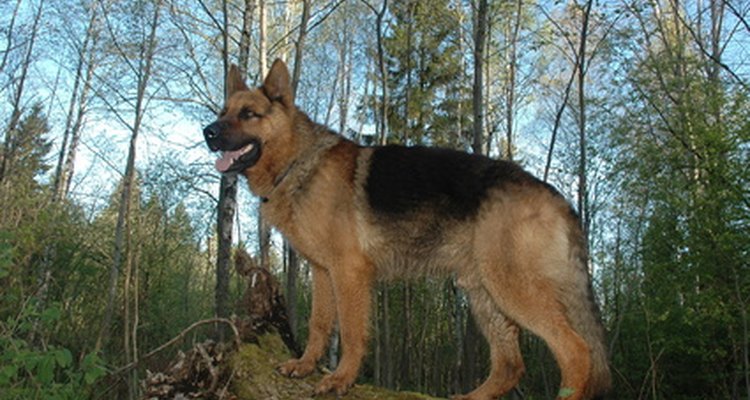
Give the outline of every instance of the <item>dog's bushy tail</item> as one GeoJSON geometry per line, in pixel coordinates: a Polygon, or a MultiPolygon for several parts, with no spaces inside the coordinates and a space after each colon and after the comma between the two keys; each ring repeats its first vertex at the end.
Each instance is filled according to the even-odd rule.
{"type": "Polygon", "coordinates": [[[604,395],[611,388],[611,378],[608,354],[605,339],[605,330],[602,323],[600,310],[594,298],[591,278],[587,266],[587,256],[585,247],[581,241],[575,241],[571,261],[575,276],[576,289],[567,293],[564,297],[564,301],[566,308],[566,316],[574,329],[584,340],[590,348],[591,362],[591,372],[584,398],[593,398],[604,395]]]}

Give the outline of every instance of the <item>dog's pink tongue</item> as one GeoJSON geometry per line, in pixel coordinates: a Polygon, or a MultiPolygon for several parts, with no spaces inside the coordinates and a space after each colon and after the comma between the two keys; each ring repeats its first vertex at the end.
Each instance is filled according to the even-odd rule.
{"type": "Polygon", "coordinates": [[[241,156],[246,150],[245,148],[239,150],[233,151],[227,151],[223,152],[221,157],[215,161],[215,168],[220,172],[225,172],[231,167],[235,160],[241,156]]]}
{"type": "Polygon", "coordinates": [[[223,173],[224,172],[228,170],[231,166],[234,160],[230,155],[229,157],[229,152],[227,152],[222,154],[222,157],[218,158],[215,162],[215,167],[218,171],[223,173]]]}

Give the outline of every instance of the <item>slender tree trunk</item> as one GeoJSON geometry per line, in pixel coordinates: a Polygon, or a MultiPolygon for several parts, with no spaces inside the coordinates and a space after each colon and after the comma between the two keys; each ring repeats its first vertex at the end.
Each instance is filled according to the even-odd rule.
{"type": "Polygon", "coordinates": [[[4,70],[7,64],[8,57],[10,53],[13,46],[13,35],[15,24],[16,19],[20,8],[21,0],[17,0],[12,12],[9,23],[6,33],[6,44],[5,49],[3,52],[3,57],[0,63],[0,71],[4,70]]]}
{"type": "Polygon", "coordinates": [[[258,0],[259,16],[259,80],[263,80],[268,71],[267,56],[267,29],[266,0],[258,0]]]}
{"type": "MultiPolygon", "coordinates": [[[[233,239],[233,226],[237,205],[237,174],[222,174],[220,185],[217,218],[218,237],[215,300],[215,316],[222,318],[229,316],[229,285],[231,266],[231,250],[233,239]]],[[[223,44],[222,53],[225,73],[224,98],[228,98],[228,90],[227,79],[229,68],[228,43],[229,39],[228,5],[226,0],[222,0],[223,20],[223,44]]],[[[218,341],[223,341],[227,328],[223,325],[216,325],[218,341]]]]}
{"type": "Polygon", "coordinates": [[[451,288],[453,296],[454,330],[455,346],[458,351],[455,366],[453,369],[451,388],[454,393],[459,393],[463,391],[461,379],[461,371],[463,371],[465,354],[465,343],[464,330],[466,318],[465,316],[466,312],[461,292],[458,287],[455,281],[451,281],[451,288]]]}
{"type": "Polygon", "coordinates": [[[64,165],[61,174],[61,191],[62,199],[66,197],[70,190],[72,179],[74,173],[76,156],[82,132],[84,119],[88,109],[89,98],[92,86],[95,71],[97,67],[96,62],[96,53],[95,48],[98,42],[98,33],[95,33],[90,48],[87,63],[86,73],[81,94],[79,98],[79,105],[77,111],[75,120],[71,129],[71,142],[68,149],[64,165]]]}
{"type": "Polygon", "coordinates": [[[297,299],[297,281],[300,263],[297,252],[296,252],[287,241],[286,246],[288,254],[287,274],[286,285],[287,315],[293,335],[296,335],[298,324],[297,299]]]}
{"type": "Polygon", "coordinates": [[[383,368],[382,357],[382,330],[381,325],[382,315],[381,310],[382,312],[382,294],[381,290],[376,289],[375,301],[376,303],[373,329],[375,342],[374,345],[374,381],[377,386],[385,386],[383,382],[383,376],[382,372],[383,368]]]}
{"type": "Polygon", "coordinates": [[[578,178],[579,182],[578,199],[578,209],[581,216],[581,221],[584,234],[587,239],[590,227],[590,218],[588,204],[587,164],[586,143],[586,118],[585,83],[586,61],[586,45],[588,37],[589,18],[593,4],[593,0],[588,0],[583,11],[581,33],[578,54],[578,86],[579,126],[579,149],[580,153],[579,157],[578,178]]]}
{"type": "MultiPolygon", "coordinates": [[[[134,250],[132,244],[132,234],[130,224],[130,210],[128,210],[125,232],[125,266],[123,283],[123,346],[126,365],[134,362],[134,353],[132,343],[130,314],[131,310],[131,302],[130,298],[131,294],[133,267],[133,256],[134,250]]],[[[138,397],[137,376],[137,370],[133,369],[127,373],[127,387],[128,399],[134,400],[138,397]]]]}
{"type": "Polygon", "coordinates": [[[383,320],[383,346],[384,356],[383,356],[385,380],[387,388],[395,388],[395,383],[394,378],[395,366],[393,365],[394,355],[390,323],[390,299],[389,289],[386,285],[383,290],[382,316],[383,320]]]}
{"type": "MultiPolygon", "coordinates": [[[[352,52],[353,42],[351,33],[349,29],[343,29],[343,42],[339,52],[339,61],[342,66],[340,79],[342,83],[340,87],[341,90],[338,101],[339,115],[339,131],[342,135],[346,135],[346,130],[349,108],[349,98],[351,93],[352,73],[352,52]]],[[[350,16],[350,8],[348,2],[344,4],[344,12],[346,16],[350,16]]]]}
{"type": "MultiPolygon", "coordinates": [[[[258,39],[259,45],[259,79],[262,81],[268,72],[267,53],[267,47],[266,5],[265,0],[259,0],[258,4],[259,12],[259,35],[258,39]]],[[[258,227],[259,241],[260,263],[262,268],[270,270],[270,236],[271,232],[270,227],[266,222],[258,209],[258,227]]]]}
{"type": "MultiPolygon", "coordinates": [[[[378,59],[381,82],[381,94],[380,117],[380,145],[386,145],[388,134],[388,77],[384,57],[385,59],[383,39],[383,24],[385,13],[387,9],[387,0],[383,0],[382,8],[377,15],[377,37],[378,59]]],[[[392,378],[389,379],[392,385],[392,378]]]]}
{"type": "Polygon", "coordinates": [[[511,28],[508,61],[508,79],[506,87],[506,99],[507,104],[506,111],[506,156],[508,160],[513,160],[514,127],[516,83],[517,57],[517,44],[521,21],[521,16],[523,0],[517,0],[516,17],[511,28]]]}
{"type": "Polygon", "coordinates": [[[304,45],[307,34],[307,28],[310,17],[310,0],[302,0],[303,8],[297,41],[295,47],[295,57],[291,80],[293,94],[296,96],[301,73],[301,67],[304,45]]]}
{"type": "Polygon", "coordinates": [[[411,283],[406,283],[403,288],[403,293],[404,299],[403,303],[404,327],[403,335],[401,335],[401,355],[399,363],[400,370],[399,373],[399,387],[411,387],[414,381],[411,371],[412,357],[411,350],[414,346],[413,340],[412,325],[414,322],[412,314],[412,294],[413,292],[411,283]]]}
{"type": "Polygon", "coordinates": [[[325,118],[324,118],[323,126],[329,126],[330,121],[332,114],[336,101],[336,96],[339,90],[339,84],[341,76],[341,70],[343,66],[338,62],[336,69],[334,80],[332,85],[329,89],[330,91],[326,108],[325,118]]]}
{"type": "MultiPolygon", "coordinates": [[[[338,358],[340,339],[339,331],[338,326],[335,326],[331,337],[329,349],[329,363],[328,368],[332,371],[336,369],[339,361],[338,358]]],[[[376,372],[377,375],[377,369],[376,372]]],[[[376,379],[377,382],[377,376],[376,379]]]]}
{"type": "MultiPolygon", "coordinates": [[[[288,263],[286,280],[287,310],[292,332],[296,334],[297,320],[297,294],[296,285],[300,261],[297,253],[288,242],[284,239],[285,244],[284,248],[287,254],[288,263]]],[[[310,0],[303,0],[303,8],[297,41],[295,47],[295,57],[293,71],[291,78],[291,83],[293,95],[296,98],[297,91],[301,74],[301,65],[303,54],[305,40],[307,33],[307,27],[310,16],[310,0]]]]}
{"type": "Polygon", "coordinates": [[[377,130],[379,136],[378,143],[384,146],[387,142],[388,100],[388,82],[387,69],[385,63],[383,28],[384,19],[387,9],[388,0],[383,0],[380,10],[377,9],[366,0],[362,0],[376,16],[376,36],[378,64],[381,92],[377,130]]]}
{"type": "Polygon", "coordinates": [[[255,0],[244,0],[244,4],[242,24],[242,28],[238,52],[238,62],[239,70],[243,77],[247,75],[249,63],[250,43],[252,38],[251,33],[252,28],[253,16],[255,9],[255,0]]]}
{"type": "MultiPolygon", "coordinates": [[[[96,350],[99,351],[102,347],[104,338],[110,336],[111,322],[117,290],[117,283],[120,271],[124,264],[123,259],[127,260],[126,236],[130,229],[130,212],[132,197],[132,189],[135,178],[136,145],[144,114],[144,105],[148,83],[150,79],[156,45],[156,34],[161,8],[161,1],[156,1],[148,39],[141,49],[140,61],[142,68],[137,71],[138,75],[136,101],[134,108],[134,121],[132,128],[129,148],[121,192],[115,234],[115,242],[113,254],[113,260],[110,273],[108,300],[103,321],[96,344],[96,350]]],[[[121,58],[128,55],[120,54],[121,58]]],[[[126,324],[125,330],[129,329],[126,324]]]]}
{"type": "Polygon", "coordinates": [[[484,141],[484,115],[482,93],[483,95],[483,74],[484,54],[487,22],[488,18],[487,13],[487,0],[478,0],[478,4],[476,5],[474,19],[475,23],[474,32],[474,66],[473,68],[474,74],[472,104],[473,108],[473,134],[472,149],[475,154],[485,154],[484,141]]]}
{"type": "Polygon", "coordinates": [[[80,50],[73,87],[68,109],[62,143],[56,167],[53,193],[55,201],[60,201],[66,198],[69,188],[69,182],[71,178],[80,137],[80,132],[84,114],[85,115],[88,96],[94,69],[94,48],[97,42],[96,24],[97,18],[97,2],[92,2],[90,6],[90,18],[84,39],[80,50]],[[70,145],[67,144],[70,137],[70,145]]]}
{"type": "Polygon", "coordinates": [[[405,123],[402,134],[401,141],[403,145],[408,145],[408,140],[410,136],[414,141],[414,135],[410,132],[413,126],[410,116],[410,110],[412,83],[412,56],[414,52],[412,47],[413,37],[413,27],[417,10],[417,2],[409,2],[408,13],[409,23],[407,24],[406,39],[406,52],[407,56],[406,63],[406,84],[404,90],[404,107],[403,116],[405,123]]]}
{"type": "Polygon", "coordinates": [[[748,324],[747,299],[744,297],[741,286],[740,274],[735,269],[734,274],[734,288],[738,302],[739,313],[742,326],[742,379],[744,382],[744,388],[748,399],[750,399],[750,336],[748,324]]]}
{"type": "MultiPolygon", "coordinates": [[[[547,182],[548,179],[558,132],[561,124],[564,111],[567,106],[573,84],[576,80],[576,77],[580,77],[582,72],[585,76],[586,69],[581,67],[584,62],[584,55],[580,53],[580,41],[579,48],[575,55],[574,64],[573,69],[565,88],[562,102],[557,110],[553,127],[550,139],[550,144],[548,150],[543,177],[543,181],[547,182]]],[[[586,23],[585,26],[585,32],[582,27],[581,38],[587,37],[588,33],[588,15],[585,11],[584,18],[586,23]]],[[[590,13],[590,8],[587,4],[586,8],[590,13]]]]}
{"type": "Polygon", "coordinates": [[[466,319],[466,324],[464,338],[465,349],[464,350],[464,360],[461,364],[464,366],[462,379],[463,391],[466,392],[473,389],[475,383],[479,378],[479,370],[478,366],[479,358],[479,348],[478,343],[483,339],[477,328],[474,319],[473,314],[469,312],[466,319]]]}
{"type": "MultiPolygon", "coordinates": [[[[133,258],[133,291],[134,295],[133,302],[133,320],[131,333],[132,361],[137,363],[139,360],[139,346],[138,337],[140,314],[140,300],[139,270],[139,266],[138,262],[140,254],[139,248],[133,258]]],[[[133,393],[135,393],[134,399],[139,398],[139,393],[138,368],[131,369],[130,381],[133,388],[133,393]]]]}

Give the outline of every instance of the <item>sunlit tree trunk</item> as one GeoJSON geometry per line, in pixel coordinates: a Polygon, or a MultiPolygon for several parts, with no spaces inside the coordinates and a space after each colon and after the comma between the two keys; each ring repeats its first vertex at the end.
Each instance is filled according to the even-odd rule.
{"type": "MultiPolygon", "coordinates": [[[[152,74],[152,69],[157,40],[156,34],[161,8],[161,1],[158,0],[154,5],[149,35],[146,42],[141,44],[138,57],[137,70],[132,71],[137,76],[137,91],[133,110],[134,114],[133,123],[129,126],[131,134],[129,147],[125,170],[122,181],[115,231],[115,241],[109,280],[108,300],[102,324],[96,343],[96,351],[101,350],[104,339],[110,336],[112,315],[114,311],[114,303],[117,292],[117,284],[120,272],[124,267],[129,269],[130,263],[126,262],[128,257],[127,236],[130,229],[130,213],[135,175],[136,144],[141,128],[145,112],[146,90],[152,74]]],[[[123,52],[121,45],[117,42],[118,38],[112,37],[116,44],[115,49],[120,57],[126,60],[129,55],[123,52]]],[[[126,347],[125,352],[129,362],[133,361],[131,349],[126,347]]],[[[125,281],[125,290],[128,291],[129,282],[125,281]]],[[[125,330],[129,330],[129,321],[126,321],[125,330]]],[[[130,307],[127,302],[125,306],[126,311],[130,307]]],[[[134,399],[137,393],[131,393],[134,399]]],[[[133,62],[128,65],[137,65],[133,62]]],[[[111,112],[117,112],[111,108],[111,112]]],[[[129,270],[125,274],[131,274],[129,270]]]]}
{"type": "Polygon", "coordinates": [[[95,68],[94,61],[95,48],[98,41],[97,15],[97,2],[92,2],[89,9],[90,17],[83,42],[79,50],[75,76],[63,134],[63,141],[61,145],[54,177],[53,194],[55,201],[61,201],[66,197],[69,190],[74,168],[76,156],[81,134],[83,119],[87,109],[88,98],[95,68]]]}
{"type": "Polygon", "coordinates": [[[474,9],[474,40],[473,55],[474,55],[473,66],[474,76],[472,94],[473,120],[473,134],[472,149],[475,154],[485,154],[484,126],[483,81],[486,33],[488,17],[487,5],[487,0],[479,0],[474,9]]]}
{"type": "Polygon", "coordinates": [[[388,0],[382,0],[381,7],[379,10],[367,0],[362,0],[376,16],[376,38],[377,50],[378,68],[380,80],[380,86],[381,92],[377,125],[378,139],[378,143],[382,145],[386,144],[387,139],[388,101],[388,74],[385,62],[384,45],[384,20],[387,9],[388,0]]]}
{"type": "Polygon", "coordinates": [[[514,128],[515,118],[517,69],[518,65],[517,59],[518,57],[517,51],[519,34],[521,22],[522,4],[522,0],[518,0],[516,4],[516,11],[514,20],[510,27],[510,33],[508,39],[508,57],[507,78],[505,90],[506,90],[506,144],[505,155],[507,159],[513,160],[514,144],[514,128]]]}
{"type": "Polygon", "coordinates": [[[590,219],[588,201],[587,167],[586,113],[585,76],[587,68],[586,47],[588,36],[589,19],[593,4],[593,0],[588,0],[584,7],[582,17],[582,25],[579,44],[578,55],[578,72],[577,76],[578,84],[578,111],[579,145],[578,188],[578,209],[581,216],[581,221],[584,233],[584,237],[588,238],[590,226],[590,219]]]}
{"type": "MultiPolygon", "coordinates": [[[[220,317],[227,317],[229,313],[229,285],[231,266],[231,250],[233,239],[233,229],[234,219],[237,207],[237,174],[222,174],[220,182],[217,221],[218,237],[217,254],[215,304],[215,316],[220,317]]],[[[227,0],[222,0],[223,25],[222,34],[222,55],[224,71],[224,96],[226,101],[228,95],[227,79],[229,68],[229,28],[227,0]]],[[[222,324],[216,326],[218,339],[224,340],[226,327],[222,324]]]]}

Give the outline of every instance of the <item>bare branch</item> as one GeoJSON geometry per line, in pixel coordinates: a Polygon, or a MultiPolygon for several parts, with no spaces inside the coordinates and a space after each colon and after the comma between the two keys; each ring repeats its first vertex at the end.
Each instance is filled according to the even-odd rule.
{"type": "Polygon", "coordinates": [[[134,361],[111,372],[108,376],[114,376],[128,371],[139,366],[140,363],[166,349],[184,338],[189,332],[198,327],[203,325],[221,323],[227,324],[232,330],[234,334],[234,342],[238,347],[241,343],[239,331],[234,322],[226,318],[212,318],[195,322],[168,341],[134,361]]]}
{"type": "Polygon", "coordinates": [[[738,9],[730,2],[726,0],[723,0],[724,6],[725,4],[745,28],[750,34],[750,25],[747,20],[746,20],[744,15],[742,15],[738,9]]]}
{"type": "Polygon", "coordinates": [[[750,91],[750,86],[730,68],[727,64],[722,61],[715,55],[708,51],[693,28],[684,18],[680,13],[676,13],[682,25],[686,28],[703,55],[715,63],[723,69],[746,91],[750,91]]]}

